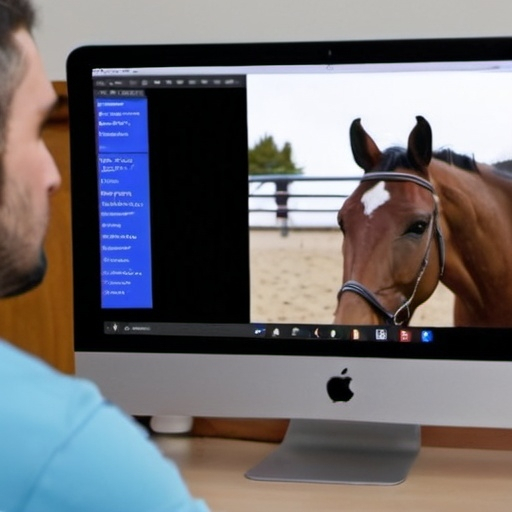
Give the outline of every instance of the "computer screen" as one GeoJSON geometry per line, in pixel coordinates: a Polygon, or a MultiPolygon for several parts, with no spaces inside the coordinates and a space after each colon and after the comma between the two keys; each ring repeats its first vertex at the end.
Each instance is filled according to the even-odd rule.
{"type": "Polygon", "coordinates": [[[96,381],[106,395],[134,415],[180,415],[293,419],[283,446],[289,450],[248,474],[251,478],[392,483],[404,479],[420,445],[418,425],[512,426],[512,413],[502,390],[512,382],[510,253],[511,228],[512,39],[476,39],[188,45],[87,46],[70,53],[67,69],[70,109],[75,344],[77,373],[96,381]],[[316,445],[314,460],[301,460],[316,445]],[[307,440],[305,450],[297,450],[297,439],[307,440]]]}

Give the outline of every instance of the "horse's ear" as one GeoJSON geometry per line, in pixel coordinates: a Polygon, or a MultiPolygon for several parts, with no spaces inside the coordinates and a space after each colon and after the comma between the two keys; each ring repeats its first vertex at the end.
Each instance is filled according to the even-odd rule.
{"type": "Polygon", "coordinates": [[[417,122],[416,126],[412,130],[408,140],[408,145],[407,154],[411,163],[415,169],[425,173],[432,157],[432,131],[429,123],[421,116],[416,117],[417,122]]]}
{"type": "Polygon", "coordinates": [[[380,161],[382,156],[381,152],[371,137],[366,132],[362,126],[360,119],[355,119],[352,123],[350,129],[350,139],[353,156],[357,164],[366,172],[371,170],[377,166],[380,161]]]}

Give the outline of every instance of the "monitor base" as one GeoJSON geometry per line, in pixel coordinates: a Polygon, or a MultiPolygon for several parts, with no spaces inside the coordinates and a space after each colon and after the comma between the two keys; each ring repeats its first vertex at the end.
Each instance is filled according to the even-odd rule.
{"type": "Polygon", "coordinates": [[[404,481],[420,449],[420,427],[416,425],[407,425],[341,421],[331,420],[292,420],[280,447],[260,463],[245,474],[247,478],[255,480],[301,482],[383,485],[394,485],[404,481]]]}

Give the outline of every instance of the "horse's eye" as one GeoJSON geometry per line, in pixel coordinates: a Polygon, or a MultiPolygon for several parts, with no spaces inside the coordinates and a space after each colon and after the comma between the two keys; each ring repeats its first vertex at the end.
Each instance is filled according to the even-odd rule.
{"type": "Polygon", "coordinates": [[[404,234],[422,235],[426,230],[428,226],[428,222],[421,220],[422,221],[417,221],[410,225],[404,234]]]}

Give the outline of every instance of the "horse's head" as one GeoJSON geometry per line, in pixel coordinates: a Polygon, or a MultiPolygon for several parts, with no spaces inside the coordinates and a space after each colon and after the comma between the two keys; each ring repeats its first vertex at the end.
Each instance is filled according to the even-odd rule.
{"type": "Polygon", "coordinates": [[[364,169],[365,173],[359,185],[347,199],[338,214],[338,222],[343,233],[343,284],[338,296],[338,304],[335,314],[335,323],[346,324],[381,324],[386,323],[407,324],[416,307],[428,299],[437,286],[444,262],[442,238],[439,231],[437,202],[433,188],[429,181],[428,168],[432,155],[432,135],[430,126],[424,118],[417,116],[417,124],[410,134],[407,149],[392,148],[381,152],[374,141],[364,130],[359,119],[353,122],[350,131],[352,151],[357,164],[364,169]]]}

